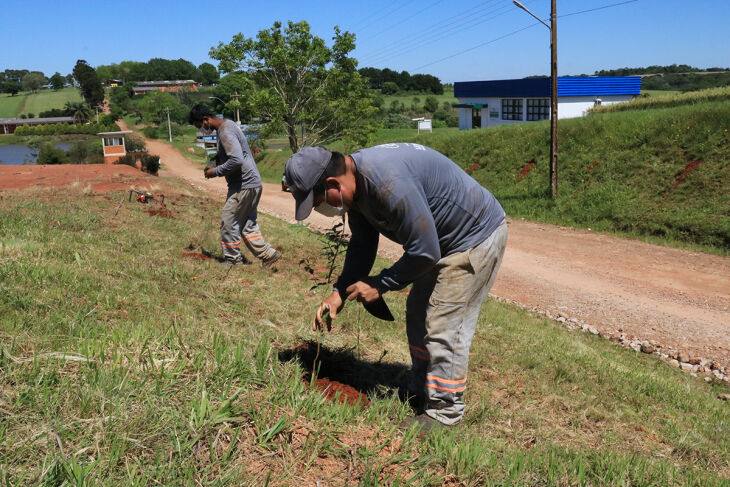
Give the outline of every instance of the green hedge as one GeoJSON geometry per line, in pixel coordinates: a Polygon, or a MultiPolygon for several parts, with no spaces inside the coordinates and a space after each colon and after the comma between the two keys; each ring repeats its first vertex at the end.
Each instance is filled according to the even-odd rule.
{"type": "Polygon", "coordinates": [[[25,125],[16,128],[14,134],[18,136],[43,135],[85,134],[96,134],[100,132],[120,131],[119,125],[115,124],[108,125],[94,123],[88,124],[50,124],[29,126],[25,125]]]}

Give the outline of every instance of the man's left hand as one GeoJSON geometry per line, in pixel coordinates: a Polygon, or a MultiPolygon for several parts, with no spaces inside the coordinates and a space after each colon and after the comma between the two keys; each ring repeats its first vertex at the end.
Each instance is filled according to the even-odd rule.
{"type": "Polygon", "coordinates": [[[215,177],[212,168],[206,168],[204,171],[205,178],[211,178],[215,177]]]}
{"type": "Polygon", "coordinates": [[[346,288],[347,299],[351,301],[356,300],[359,302],[368,304],[376,301],[381,298],[381,293],[374,287],[368,283],[363,281],[359,281],[346,288]]]}

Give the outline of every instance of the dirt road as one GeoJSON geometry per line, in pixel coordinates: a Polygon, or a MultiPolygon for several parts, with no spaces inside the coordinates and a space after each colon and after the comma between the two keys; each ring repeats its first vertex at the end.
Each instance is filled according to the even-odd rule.
{"type": "MultiPolygon", "coordinates": [[[[508,248],[492,294],[534,309],[590,325],[606,336],[644,339],[661,346],[665,353],[672,349],[693,357],[709,359],[730,367],[730,259],[647,244],[586,231],[511,219],[509,223],[508,248]]],[[[150,153],[161,155],[164,172],[182,178],[194,185],[224,196],[226,183],[223,178],[204,180],[201,169],[194,166],[176,150],[159,141],[148,140],[150,153]]],[[[265,184],[259,211],[293,222],[293,199],[277,185],[265,184]]],[[[379,250],[381,255],[395,260],[402,252],[399,245],[385,240],[379,250]]],[[[309,221],[314,227],[329,228],[332,222],[316,213],[309,221]]]]}

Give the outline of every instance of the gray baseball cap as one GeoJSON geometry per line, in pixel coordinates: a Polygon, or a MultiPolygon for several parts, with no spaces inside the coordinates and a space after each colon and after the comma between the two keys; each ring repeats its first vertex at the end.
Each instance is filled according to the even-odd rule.
{"type": "Polygon", "coordinates": [[[287,161],[285,168],[285,177],[295,201],[295,219],[304,220],[310,215],[313,208],[313,189],[324,173],[332,154],[329,150],[322,147],[304,147],[287,161]]]}

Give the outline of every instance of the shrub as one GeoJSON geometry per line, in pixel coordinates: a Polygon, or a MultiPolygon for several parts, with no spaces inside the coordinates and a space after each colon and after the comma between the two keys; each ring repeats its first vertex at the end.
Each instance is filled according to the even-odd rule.
{"type": "Polygon", "coordinates": [[[159,170],[160,166],[160,157],[155,155],[147,154],[142,154],[142,166],[144,170],[152,174],[156,174],[159,170]]]}
{"type": "Polygon", "coordinates": [[[414,123],[410,118],[404,115],[395,113],[389,113],[384,119],[383,123],[385,128],[393,129],[396,128],[415,128],[414,123]]]}
{"type": "Polygon", "coordinates": [[[55,147],[51,142],[44,142],[41,146],[37,161],[40,164],[64,164],[69,162],[68,154],[64,151],[55,147]]]}
{"type": "Polygon", "coordinates": [[[171,133],[172,137],[180,136],[184,134],[182,127],[178,123],[172,122],[170,125],[170,132],[168,132],[168,125],[166,121],[161,123],[157,129],[158,137],[162,138],[166,138],[171,133]]]}
{"type": "Polygon", "coordinates": [[[438,100],[436,97],[432,96],[427,96],[424,103],[424,109],[427,111],[432,113],[437,111],[438,109],[438,100]]]}
{"type": "Polygon", "coordinates": [[[146,148],[145,142],[143,138],[135,134],[130,134],[125,137],[125,146],[127,151],[137,151],[142,150],[146,148]]]}
{"type": "Polygon", "coordinates": [[[150,126],[145,127],[142,131],[145,137],[152,139],[157,139],[158,137],[158,128],[150,125],[150,126]]]}
{"type": "Polygon", "coordinates": [[[116,161],[116,164],[121,164],[130,166],[136,168],[136,157],[132,154],[125,154],[127,155],[123,156],[116,161]]]}
{"type": "Polygon", "coordinates": [[[391,95],[396,94],[399,92],[399,88],[397,84],[389,81],[384,83],[381,92],[384,95],[391,95]]]}

